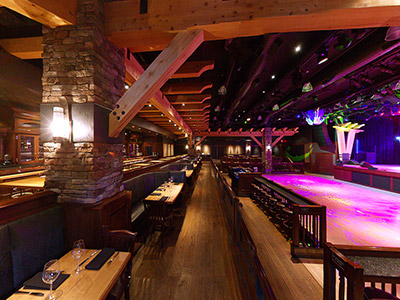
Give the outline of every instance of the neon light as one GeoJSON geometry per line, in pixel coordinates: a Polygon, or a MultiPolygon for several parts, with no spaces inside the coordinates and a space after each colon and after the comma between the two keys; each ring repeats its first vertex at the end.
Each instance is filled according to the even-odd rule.
{"type": "Polygon", "coordinates": [[[400,136],[397,136],[395,139],[400,142],[400,136]]]}
{"type": "Polygon", "coordinates": [[[325,111],[325,109],[321,109],[317,108],[316,110],[310,110],[304,113],[303,114],[306,119],[306,122],[310,125],[321,125],[324,121],[326,117],[324,117],[325,111]]]}
{"type": "Polygon", "coordinates": [[[359,152],[359,141],[357,138],[356,143],[356,154],[360,153],[359,152]]]}

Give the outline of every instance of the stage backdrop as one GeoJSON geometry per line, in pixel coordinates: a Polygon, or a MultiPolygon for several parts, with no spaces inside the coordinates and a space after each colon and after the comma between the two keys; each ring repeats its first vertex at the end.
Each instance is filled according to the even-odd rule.
{"type": "MultiPolygon", "coordinates": [[[[393,117],[380,117],[369,120],[363,128],[364,132],[357,134],[356,138],[358,141],[358,152],[369,152],[375,148],[376,150],[376,164],[400,164],[400,142],[395,137],[400,135],[399,124],[400,126],[400,116],[393,117]]],[[[357,149],[354,149],[353,153],[355,153],[357,149]]],[[[356,142],[354,146],[356,148],[356,142]]]]}

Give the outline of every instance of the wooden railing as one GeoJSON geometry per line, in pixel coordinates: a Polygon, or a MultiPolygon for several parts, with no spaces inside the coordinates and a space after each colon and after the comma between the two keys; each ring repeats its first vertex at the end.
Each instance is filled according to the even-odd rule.
{"type": "Polygon", "coordinates": [[[244,298],[251,300],[276,300],[274,293],[268,281],[266,273],[261,264],[257,254],[257,249],[253,241],[245,223],[242,217],[242,210],[240,202],[233,192],[231,188],[212,159],[211,160],[215,176],[217,180],[219,189],[218,190],[225,214],[224,214],[230,235],[236,246],[234,250],[238,262],[236,265],[241,285],[244,298]]]}
{"type": "Polygon", "coordinates": [[[271,217],[271,220],[286,237],[291,240],[291,255],[298,257],[305,257],[322,258],[323,254],[323,245],[326,240],[326,207],[315,203],[283,187],[268,179],[260,177],[254,180],[253,187],[253,192],[251,197],[263,212],[271,217]]]}
{"type": "Polygon", "coordinates": [[[298,162],[300,163],[284,162],[273,162],[272,167],[272,173],[277,173],[275,174],[282,173],[287,173],[304,174],[304,163],[298,162]]]}
{"type": "MultiPolygon", "coordinates": [[[[341,245],[334,245],[330,243],[326,243],[324,248],[324,293],[323,300],[330,300],[342,299],[353,300],[364,300],[365,286],[376,288],[398,297],[397,289],[400,283],[400,276],[392,261],[398,261],[400,257],[400,248],[378,247],[349,246],[341,245]]],[[[388,294],[384,299],[390,299],[388,294]]]]}

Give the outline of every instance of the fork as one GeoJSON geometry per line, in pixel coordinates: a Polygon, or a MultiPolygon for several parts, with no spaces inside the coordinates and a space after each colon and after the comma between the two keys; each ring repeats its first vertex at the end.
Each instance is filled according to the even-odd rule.
{"type": "Polygon", "coordinates": [[[115,255],[108,261],[108,265],[109,264],[118,256],[119,252],[118,250],[115,255]]]}

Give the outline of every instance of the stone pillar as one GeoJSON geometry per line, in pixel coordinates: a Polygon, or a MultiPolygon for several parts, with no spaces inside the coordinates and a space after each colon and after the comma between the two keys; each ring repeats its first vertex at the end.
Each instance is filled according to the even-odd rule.
{"type": "Polygon", "coordinates": [[[264,129],[264,130],[262,138],[263,149],[262,154],[262,160],[264,167],[264,173],[271,173],[272,171],[272,132],[271,128],[268,127],[264,129]]]}
{"type": "Polygon", "coordinates": [[[100,120],[94,111],[112,109],[123,93],[124,87],[125,69],[123,52],[105,38],[103,23],[103,0],[78,0],[77,16],[77,25],[73,26],[58,27],[54,29],[44,28],[43,33],[43,103],[57,103],[66,109],[70,111],[72,105],[83,104],[96,106],[91,113],[94,124],[89,130],[95,138],[88,142],[77,142],[73,140],[60,142],[48,142],[44,144],[46,173],[46,188],[54,190],[60,194],[59,200],[63,202],[96,203],[102,199],[110,197],[122,190],[123,149],[122,142],[117,140],[111,141],[107,139],[107,132],[108,122],[104,118],[100,120]],[[99,132],[95,127],[99,122],[102,128],[100,134],[106,138],[98,140],[99,132]]]}

